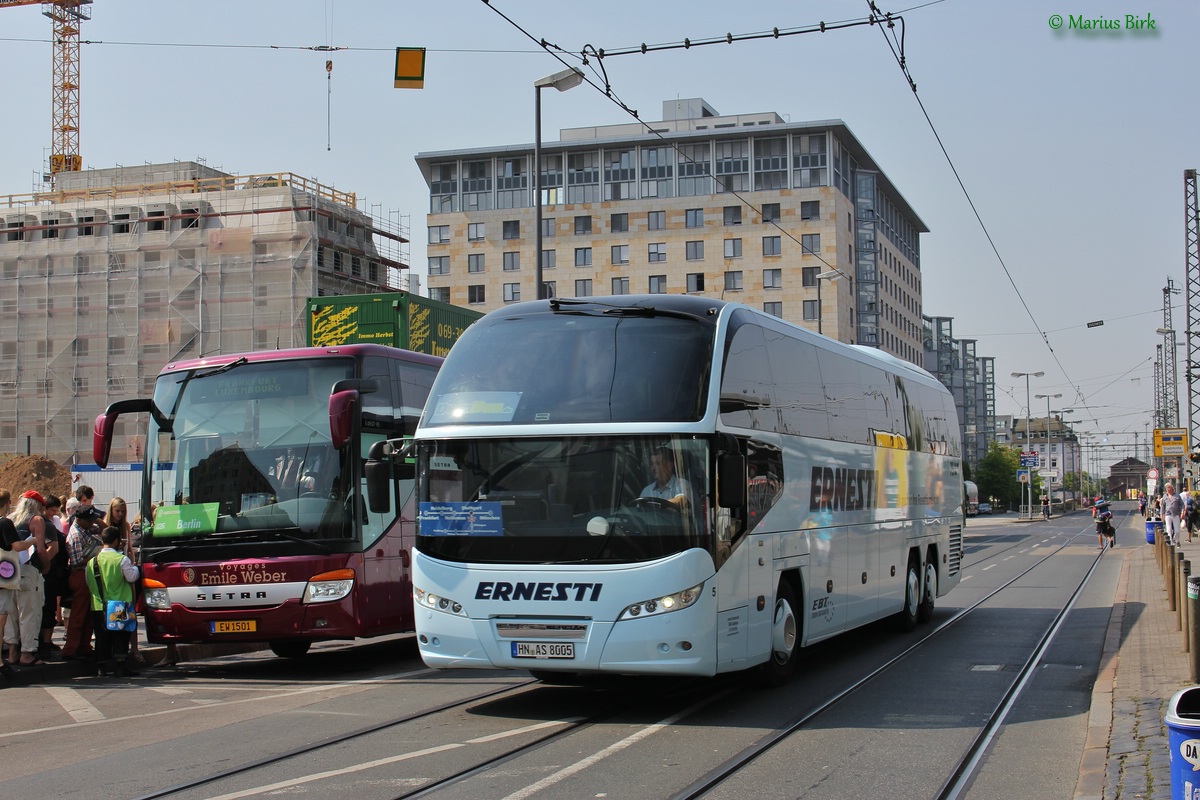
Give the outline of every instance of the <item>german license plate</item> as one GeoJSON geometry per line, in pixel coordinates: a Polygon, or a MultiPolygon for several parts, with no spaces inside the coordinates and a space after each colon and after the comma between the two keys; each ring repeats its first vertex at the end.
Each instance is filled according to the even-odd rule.
{"type": "Polygon", "coordinates": [[[575,655],[573,642],[559,643],[511,642],[511,648],[512,658],[557,659],[573,659],[575,655]]]}
{"type": "Polygon", "coordinates": [[[256,620],[229,620],[225,621],[214,621],[210,623],[212,634],[218,634],[245,633],[252,633],[256,632],[257,628],[256,620]]]}

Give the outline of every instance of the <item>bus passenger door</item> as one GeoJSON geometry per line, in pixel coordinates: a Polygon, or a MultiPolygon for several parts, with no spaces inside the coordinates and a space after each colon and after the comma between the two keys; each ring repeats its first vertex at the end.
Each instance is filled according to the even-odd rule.
{"type": "MultiPolygon", "coordinates": [[[[736,670],[746,666],[749,619],[749,568],[748,564],[749,542],[743,541],[732,549],[725,561],[719,567],[716,575],[718,616],[716,629],[717,639],[717,672],[736,670]]],[[[725,542],[732,539],[729,514],[718,515],[717,526],[725,534],[725,542]]]]}

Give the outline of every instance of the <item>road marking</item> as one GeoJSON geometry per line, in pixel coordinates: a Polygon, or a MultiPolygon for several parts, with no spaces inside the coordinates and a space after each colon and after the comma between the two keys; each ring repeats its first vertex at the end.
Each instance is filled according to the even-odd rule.
{"type": "Polygon", "coordinates": [[[87,700],[76,690],[64,687],[52,686],[47,686],[43,689],[77,722],[92,722],[106,719],[104,714],[87,700]]]}
{"type": "Polygon", "coordinates": [[[984,567],[982,571],[986,571],[996,567],[998,565],[992,564],[985,567],[984,567]]]}
{"type": "Polygon", "coordinates": [[[280,790],[320,780],[396,763],[418,757],[461,748],[473,743],[484,743],[512,736],[579,721],[578,717],[539,723],[458,743],[450,743],[417,751],[400,754],[337,769],[300,777],[267,785],[209,798],[209,800],[231,800],[280,790]]]}

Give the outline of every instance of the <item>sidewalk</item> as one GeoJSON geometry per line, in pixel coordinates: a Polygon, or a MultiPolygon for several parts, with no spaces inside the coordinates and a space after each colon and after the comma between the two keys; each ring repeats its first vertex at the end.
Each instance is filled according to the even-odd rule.
{"type": "MultiPolygon", "coordinates": [[[[1145,541],[1145,520],[1134,510],[1117,532],[1118,547],[1104,555],[1123,559],[1098,676],[1093,689],[1087,740],[1081,762],[1074,800],[1112,800],[1123,799],[1171,800],[1169,741],[1163,720],[1170,698],[1180,689],[1190,685],[1190,655],[1184,651],[1183,632],[1177,629],[1175,612],[1170,610],[1164,578],[1155,557],[1155,548],[1145,541]]],[[[1181,545],[1186,558],[1200,558],[1200,536],[1195,543],[1181,545]]]]}

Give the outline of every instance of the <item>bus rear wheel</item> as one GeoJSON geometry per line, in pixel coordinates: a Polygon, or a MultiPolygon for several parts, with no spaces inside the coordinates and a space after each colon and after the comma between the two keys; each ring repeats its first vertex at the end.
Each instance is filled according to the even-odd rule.
{"type": "Polygon", "coordinates": [[[924,582],[922,588],[921,601],[918,610],[918,622],[923,624],[929,622],[933,616],[937,592],[937,566],[931,557],[926,563],[924,571],[924,582]]]}
{"type": "Polygon", "coordinates": [[[283,658],[299,658],[305,656],[308,652],[311,646],[311,642],[306,640],[280,640],[269,642],[269,646],[272,652],[277,656],[283,658]]]}
{"type": "Polygon", "coordinates": [[[895,617],[897,627],[900,632],[909,632],[915,629],[918,621],[919,609],[921,598],[920,558],[914,554],[910,558],[905,577],[905,602],[904,607],[895,617]]]}
{"type": "Polygon", "coordinates": [[[774,688],[786,684],[792,675],[798,656],[797,652],[800,635],[800,627],[796,612],[796,603],[795,594],[789,581],[782,580],[777,590],[772,622],[771,643],[771,651],[766,662],[758,667],[758,682],[766,687],[774,688]]]}

